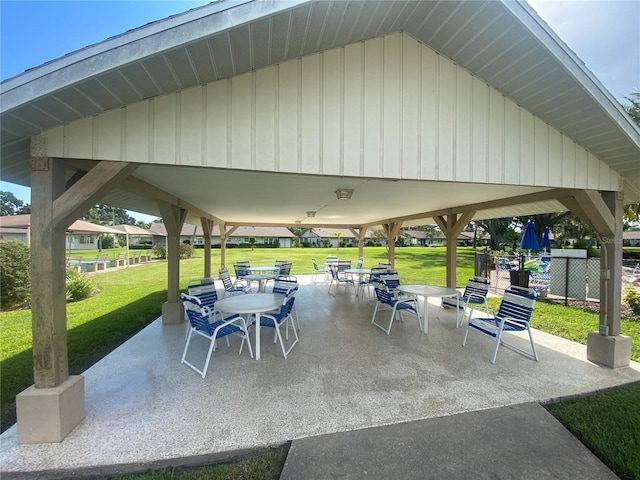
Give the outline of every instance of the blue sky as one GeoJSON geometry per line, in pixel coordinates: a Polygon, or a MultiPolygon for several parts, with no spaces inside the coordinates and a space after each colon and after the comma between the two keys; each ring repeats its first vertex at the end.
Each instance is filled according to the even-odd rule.
{"type": "MultiPolygon", "coordinates": [[[[0,0],[0,78],[4,80],[71,52],[157,20],[209,3],[208,1],[139,0],[135,1],[91,1],[87,0],[61,1],[0,0]]],[[[528,2],[560,37],[579,57],[612,94],[620,101],[631,92],[640,90],[640,0],[532,0],[528,2]]],[[[30,189],[0,181],[0,190],[13,192],[18,198],[30,203],[30,189]]],[[[145,220],[149,217],[132,212],[132,216],[145,220]]]]}

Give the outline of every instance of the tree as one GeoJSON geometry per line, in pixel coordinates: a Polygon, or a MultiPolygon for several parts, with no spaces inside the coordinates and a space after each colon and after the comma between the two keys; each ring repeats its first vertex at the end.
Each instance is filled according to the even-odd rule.
{"type": "Polygon", "coordinates": [[[333,236],[339,239],[338,243],[337,252],[339,252],[340,244],[341,244],[341,240],[340,240],[343,236],[344,235],[343,232],[339,231],[337,231],[333,233],[333,236]]]}
{"type": "MultiPolygon", "coordinates": [[[[635,122],[636,124],[640,126],[640,90],[631,93],[630,96],[625,98],[629,103],[623,105],[623,106],[627,112],[635,122]]],[[[640,221],[640,203],[633,204],[624,205],[624,220],[628,222],[636,222],[640,221]]]]}
{"type": "Polygon", "coordinates": [[[119,225],[121,224],[136,225],[136,219],[128,215],[126,210],[109,206],[104,204],[97,204],[89,210],[86,214],[82,216],[82,220],[89,221],[96,224],[105,225],[119,225]]]}
{"type": "Polygon", "coordinates": [[[625,221],[630,223],[635,222],[640,222],[640,203],[635,203],[633,204],[629,204],[624,206],[624,210],[623,215],[625,221]]]}
{"type": "Polygon", "coordinates": [[[302,245],[302,236],[308,231],[312,229],[306,228],[299,228],[295,227],[297,228],[291,228],[289,229],[295,237],[294,244],[295,247],[301,247],[302,245]]]}
{"type": "Polygon", "coordinates": [[[14,194],[10,192],[0,191],[0,214],[3,216],[25,214],[30,214],[30,205],[17,198],[14,194]]]}
{"type": "Polygon", "coordinates": [[[629,103],[623,105],[624,108],[631,117],[635,122],[636,124],[640,125],[640,90],[635,90],[637,91],[631,93],[629,97],[624,97],[629,103]]]}
{"type": "Polygon", "coordinates": [[[490,248],[493,250],[500,250],[501,246],[505,244],[505,242],[512,243],[512,239],[508,232],[513,231],[514,221],[514,217],[506,217],[504,218],[482,220],[475,220],[476,223],[486,232],[490,235],[490,248]]]}

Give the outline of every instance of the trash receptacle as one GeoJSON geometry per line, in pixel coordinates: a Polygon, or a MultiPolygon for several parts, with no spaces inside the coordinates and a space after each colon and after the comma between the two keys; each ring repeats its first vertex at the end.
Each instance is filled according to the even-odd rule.
{"type": "Polygon", "coordinates": [[[511,285],[523,287],[528,288],[529,284],[529,272],[525,270],[511,270],[510,273],[510,277],[511,285]]]}

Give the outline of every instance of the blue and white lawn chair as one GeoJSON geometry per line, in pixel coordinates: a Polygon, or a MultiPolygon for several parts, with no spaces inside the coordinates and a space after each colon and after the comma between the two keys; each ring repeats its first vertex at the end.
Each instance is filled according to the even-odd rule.
{"type": "MultiPolygon", "coordinates": [[[[202,278],[189,281],[187,287],[188,295],[197,297],[200,302],[201,306],[207,306],[212,312],[215,311],[215,303],[218,299],[215,283],[213,278],[202,278]]],[[[186,322],[187,326],[185,334],[185,340],[189,332],[190,327],[189,322],[186,322]]]]}
{"type": "Polygon", "coordinates": [[[312,262],[314,270],[313,280],[314,284],[318,275],[322,275],[326,281],[327,277],[328,272],[329,273],[326,268],[320,267],[318,265],[316,259],[312,257],[312,262]]]}
{"type": "Polygon", "coordinates": [[[491,363],[495,363],[499,346],[503,345],[537,362],[538,358],[529,323],[536,300],[536,294],[531,288],[513,287],[505,291],[497,313],[489,317],[473,317],[469,319],[462,343],[464,348],[470,330],[494,338],[494,348],[491,363]],[[503,332],[525,331],[528,333],[531,346],[531,353],[503,340],[503,332]]]}
{"type": "Polygon", "coordinates": [[[438,313],[437,318],[439,318],[440,312],[443,308],[448,308],[459,309],[458,315],[456,315],[457,323],[456,327],[459,328],[462,324],[466,315],[470,319],[477,307],[482,307],[488,316],[490,313],[486,300],[490,285],[490,279],[479,277],[471,277],[468,281],[462,296],[457,299],[450,297],[443,297],[438,313]]]}
{"type": "Polygon", "coordinates": [[[223,319],[220,313],[215,314],[210,308],[202,305],[197,297],[182,293],[181,297],[185,311],[185,315],[190,325],[190,327],[181,360],[181,363],[185,364],[205,378],[208,368],[211,356],[216,347],[216,340],[220,338],[226,338],[227,346],[230,346],[228,335],[235,335],[242,338],[242,342],[240,346],[239,354],[241,354],[246,339],[251,358],[253,358],[253,354],[247,326],[243,317],[236,315],[223,319]],[[210,344],[205,360],[204,367],[200,369],[186,359],[187,354],[194,333],[208,339],[210,344]]]}
{"type": "Polygon", "coordinates": [[[343,273],[338,271],[337,266],[333,264],[328,264],[327,266],[331,274],[331,281],[329,285],[328,291],[330,292],[333,284],[335,283],[338,285],[343,284],[347,286],[347,289],[349,286],[353,287],[355,294],[355,285],[353,279],[349,276],[343,273]]]}
{"type": "MultiPolygon", "coordinates": [[[[295,290],[291,290],[289,294],[285,296],[282,304],[280,308],[277,312],[273,312],[265,313],[260,315],[260,327],[275,328],[275,335],[274,342],[279,341],[284,358],[286,359],[293,347],[298,343],[299,339],[296,327],[293,323],[292,312],[295,300],[295,290]],[[289,340],[289,324],[290,320],[292,324],[292,329],[295,339],[289,344],[287,349],[284,342],[289,340]],[[283,340],[282,334],[279,327],[285,324],[285,340],[283,340]]],[[[255,317],[251,324],[250,327],[255,325],[255,317]]]]}
{"type": "MultiPolygon", "coordinates": [[[[287,296],[291,294],[295,295],[298,292],[299,285],[296,279],[290,278],[277,278],[274,282],[272,293],[277,294],[281,294],[287,296]]],[[[299,332],[300,329],[296,305],[294,304],[293,308],[292,317],[292,323],[299,332]]],[[[274,315],[274,312],[269,312],[269,314],[274,315]]]]}
{"type": "Polygon", "coordinates": [[[376,284],[375,289],[377,300],[375,308],[372,316],[371,323],[384,331],[389,335],[392,326],[397,313],[399,313],[401,322],[404,320],[403,315],[404,312],[409,312],[416,315],[420,331],[422,331],[422,327],[418,301],[416,297],[396,298],[387,286],[383,284],[376,284]],[[390,309],[391,314],[387,325],[376,323],[377,312],[390,309]]]}
{"type": "Polygon", "coordinates": [[[236,278],[235,282],[231,281],[230,275],[226,267],[221,267],[219,270],[219,276],[223,283],[225,293],[224,293],[223,297],[227,295],[227,294],[232,295],[241,293],[245,294],[251,292],[251,287],[246,281],[236,278]]]}

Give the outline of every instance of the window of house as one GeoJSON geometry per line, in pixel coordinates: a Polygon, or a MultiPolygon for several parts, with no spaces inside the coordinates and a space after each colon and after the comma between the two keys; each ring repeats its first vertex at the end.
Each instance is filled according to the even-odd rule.
{"type": "Polygon", "coordinates": [[[94,244],[94,237],[91,235],[80,235],[78,238],[78,240],[79,244],[83,244],[85,245],[90,244],[94,244]]]}

